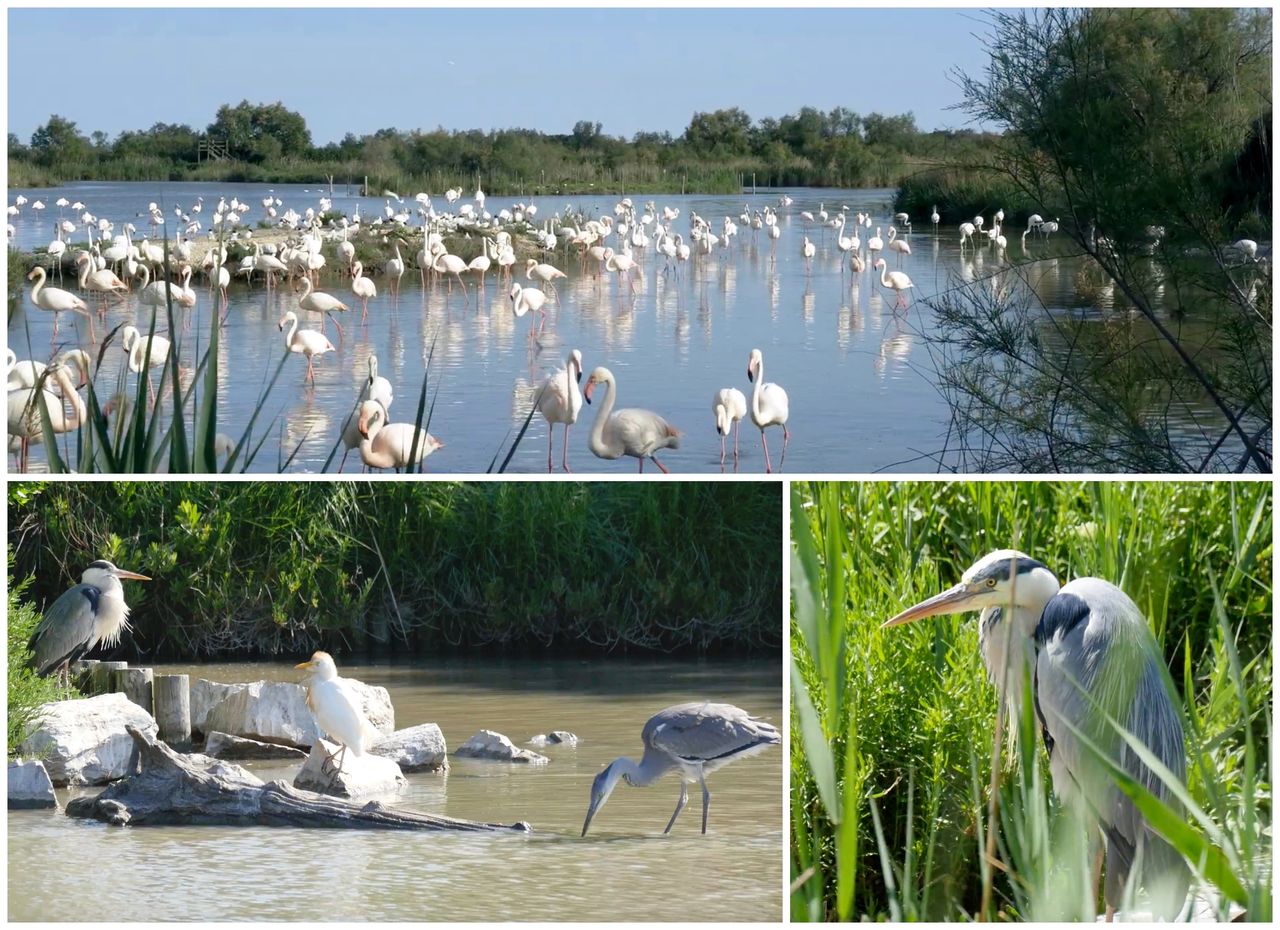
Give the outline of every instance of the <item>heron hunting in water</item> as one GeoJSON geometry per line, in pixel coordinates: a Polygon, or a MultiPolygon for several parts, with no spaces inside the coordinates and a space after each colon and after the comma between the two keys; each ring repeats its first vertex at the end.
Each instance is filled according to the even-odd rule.
{"type": "Polygon", "coordinates": [[[1140,609],[1120,588],[1100,578],[1078,578],[1063,585],[1045,565],[1016,550],[999,550],[986,555],[965,572],[958,584],[896,615],[882,625],[888,628],[932,616],[980,610],[979,643],[988,677],[1003,696],[1015,722],[1021,715],[1025,675],[1031,674],[1033,706],[1049,758],[1055,793],[1090,825],[1090,839],[1100,866],[1104,840],[1107,866],[1104,894],[1107,921],[1112,919],[1132,878],[1134,887],[1144,889],[1156,918],[1173,919],[1183,909],[1190,875],[1182,856],[1154,830],[1095,753],[1100,752],[1176,812],[1182,807],[1170,788],[1131,750],[1111,720],[1128,730],[1179,780],[1185,782],[1186,754],[1179,706],[1168,682],[1163,657],[1140,609]]]}
{"type": "Polygon", "coordinates": [[[590,803],[581,833],[585,838],[592,820],[621,779],[632,787],[648,787],[670,771],[677,771],[680,778],[680,794],[676,808],[663,832],[669,833],[688,800],[687,784],[697,782],[702,788],[702,834],[706,833],[710,794],[705,777],[737,759],[753,755],[781,742],[781,735],[775,727],[730,704],[695,702],[668,707],[649,719],[642,731],[644,753],[639,763],[624,757],[616,759],[597,775],[592,783],[590,803]]]}

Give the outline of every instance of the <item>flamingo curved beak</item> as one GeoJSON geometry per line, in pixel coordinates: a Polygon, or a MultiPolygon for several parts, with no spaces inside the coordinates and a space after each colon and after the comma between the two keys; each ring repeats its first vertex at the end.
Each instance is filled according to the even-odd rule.
{"type": "Polygon", "coordinates": [[[589,379],[587,384],[583,392],[584,399],[589,405],[591,402],[591,398],[596,382],[589,379]]]}

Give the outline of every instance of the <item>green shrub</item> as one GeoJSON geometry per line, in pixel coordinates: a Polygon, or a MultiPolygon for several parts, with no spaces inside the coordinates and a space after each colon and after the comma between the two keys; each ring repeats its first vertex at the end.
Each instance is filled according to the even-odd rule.
{"type": "Polygon", "coordinates": [[[16,584],[10,574],[7,606],[8,628],[8,724],[7,745],[10,758],[14,756],[18,746],[31,730],[32,721],[40,706],[45,703],[79,696],[74,688],[61,688],[54,677],[44,678],[38,677],[28,664],[30,654],[27,644],[42,615],[25,596],[32,582],[30,576],[16,584]]]}

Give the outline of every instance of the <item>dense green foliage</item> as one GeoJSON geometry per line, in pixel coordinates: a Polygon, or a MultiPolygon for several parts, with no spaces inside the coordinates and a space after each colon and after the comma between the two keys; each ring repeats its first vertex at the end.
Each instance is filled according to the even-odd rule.
{"type": "Polygon", "coordinates": [[[1270,821],[1271,606],[1273,565],[1270,483],[906,483],[800,484],[792,498],[793,719],[791,753],[793,876],[806,876],[792,900],[793,918],[806,919],[897,916],[907,919],[969,919],[983,912],[983,880],[995,883],[988,916],[1027,919],[1092,919],[1086,895],[1054,895],[1083,870],[1054,867],[1077,857],[1056,802],[1049,799],[1047,765],[1033,726],[1005,756],[996,868],[981,866],[997,705],[979,655],[975,614],[943,617],[902,628],[881,629],[883,620],[954,583],[968,566],[991,550],[1016,545],[1067,578],[1094,575],[1118,583],[1147,615],[1178,689],[1185,697],[1190,796],[1225,834],[1254,919],[1265,920],[1269,905],[1270,842],[1255,832],[1270,821]],[[1057,836],[1029,856],[1028,835],[1057,836]]]}
{"type": "Polygon", "coordinates": [[[56,114],[34,133],[29,146],[9,134],[10,186],[46,185],[68,180],[213,180],[289,182],[362,182],[367,176],[371,188],[424,189],[437,192],[459,183],[468,188],[478,182],[490,194],[604,192],[735,192],[752,182],[761,186],[816,185],[855,187],[894,185],[926,163],[960,163],[981,149],[990,137],[967,131],[919,132],[911,115],[857,114],[840,106],[827,113],[808,106],[784,117],[755,120],[738,108],[695,114],[683,134],[638,132],[630,140],[606,135],[602,123],[579,120],[568,134],[550,134],[526,129],[404,131],[389,129],[320,146],[313,145],[303,117],[279,104],[223,105],[204,132],[190,126],[159,123],[149,129],[124,132],[111,142],[100,132],[86,138],[73,123],[56,114]],[[197,164],[198,141],[203,137],[227,144],[229,159],[197,164]]]}
{"type": "Polygon", "coordinates": [[[40,619],[40,614],[26,598],[32,579],[28,578],[16,583],[10,574],[7,605],[7,750],[11,758],[18,746],[30,731],[32,720],[38,708],[44,703],[76,696],[75,690],[61,687],[55,679],[37,677],[28,664],[30,656],[27,644],[40,619]]]}
{"type": "Polygon", "coordinates": [[[782,533],[780,486],[738,483],[220,483],[11,483],[9,522],[16,576],[35,575],[32,598],[43,605],[76,580],[86,563],[102,556],[156,580],[129,588],[135,647],[153,658],[305,652],[322,643],[358,647],[382,643],[396,650],[480,646],[593,651],[619,649],[696,652],[777,650],[783,637],[776,614],[783,595],[777,545],[782,533]]]}

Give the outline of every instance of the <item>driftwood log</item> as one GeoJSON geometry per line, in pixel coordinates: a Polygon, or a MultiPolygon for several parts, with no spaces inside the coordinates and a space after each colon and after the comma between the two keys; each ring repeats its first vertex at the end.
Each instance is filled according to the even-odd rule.
{"type": "Polygon", "coordinates": [[[448,831],[530,832],[528,823],[509,825],[476,822],[399,810],[374,801],[361,804],[296,789],[281,781],[265,783],[239,766],[203,757],[188,757],[132,726],[126,727],[137,748],[138,766],[133,774],[113,784],[96,796],[73,799],[66,807],[67,816],[93,819],[120,826],[187,825],[245,825],[351,829],[382,829],[448,831]]]}

